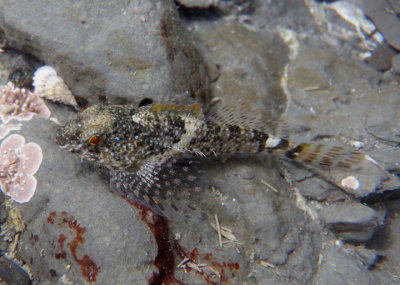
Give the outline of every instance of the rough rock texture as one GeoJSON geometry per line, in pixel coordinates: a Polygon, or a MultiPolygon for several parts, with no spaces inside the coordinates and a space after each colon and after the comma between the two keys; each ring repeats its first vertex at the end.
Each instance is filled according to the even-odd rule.
{"type": "Polygon", "coordinates": [[[212,89],[213,102],[217,102],[216,106],[229,106],[240,112],[241,110],[259,115],[260,128],[264,128],[267,121],[271,121],[271,118],[278,118],[284,111],[287,99],[280,84],[280,79],[284,73],[284,68],[288,61],[288,50],[278,33],[261,33],[253,31],[240,22],[220,21],[217,26],[211,23],[205,23],[200,27],[208,32],[201,31],[192,31],[201,38],[201,49],[207,61],[215,64],[208,68],[216,73],[213,78],[215,82],[212,89]]]}
{"type": "Polygon", "coordinates": [[[390,45],[400,51],[400,21],[396,13],[399,14],[398,5],[395,1],[383,1],[365,0],[361,2],[364,8],[367,15],[373,20],[377,27],[384,35],[386,40],[390,45]]]}
{"type": "Polygon", "coordinates": [[[400,73],[400,55],[397,55],[393,57],[391,61],[391,64],[395,73],[399,75],[400,73]]]}
{"type": "Polygon", "coordinates": [[[30,284],[30,279],[26,272],[20,268],[20,267],[10,260],[4,257],[0,257],[0,280],[6,282],[6,284],[19,284],[23,285],[26,284],[30,284]]]}
{"type": "MultiPolygon", "coordinates": [[[[157,284],[176,278],[186,284],[220,283],[225,284],[344,284],[393,284],[399,281],[400,222],[397,178],[372,195],[375,185],[371,184],[371,191],[357,195],[344,191],[311,171],[275,157],[235,158],[205,161],[201,164],[203,189],[202,213],[192,216],[186,221],[171,221],[167,230],[154,235],[154,223],[164,224],[141,209],[137,209],[120,197],[108,192],[108,172],[57,148],[54,141],[55,122],[36,117],[25,123],[18,133],[39,144],[45,150],[43,163],[36,175],[39,187],[30,203],[17,205],[0,199],[2,230],[0,248],[11,259],[24,263],[34,282],[43,284],[64,283],[84,284],[95,280],[100,284],[157,284]],[[217,231],[213,227],[215,214],[226,235],[222,237],[223,247],[219,246],[217,231]],[[358,242],[357,246],[346,242],[343,238],[358,242]]],[[[329,17],[316,13],[315,8],[327,8],[313,1],[253,1],[254,13],[233,17],[198,15],[196,19],[183,14],[184,23],[193,34],[212,77],[211,93],[214,99],[211,108],[226,104],[238,110],[249,108],[263,120],[270,116],[275,120],[280,116],[288,123],[292,140],[352,145],[365,152],[387,169],[398,175],[399,171],[399,84],[389,73],[383,75],[359,60],[372,44],[354,32],[354,26],[345,23],[343,18],[329,17]],[[329,27],[335,27],[343,33],[324,35],[329,27]]],[[[62,123],[76,114],[72,109],[49,103],[53,116],[62,123]]],[[[7,50],[0,58],[0,78],[2,85],[7,79],[13,55],[7,50]]],[[[84,54],[90,65],[65,59],[63,63],[71,69],[90,67],[92,57],[84,54]]],[[[138,44],[161,47],[143,33],[138,44]]],[[[151,5],[152,1],[142,1],[143,6],[154,13],[164,6],[151,5]]],[[[7,17],[16,21],[13,30],[25,20],[8,13],[7,17]]],[[[82,78],[81,94],[94,91],[85,89],[87,78],[82,78]]],[[[117,101],[120,94],[107,93],[113,103],[117,101]]],[[[124,53],[131,48],[121,41],[120,52],[124,53]]],[[[89,10],[81,19],[92,19],[93,10],[89,10]]],[[[65,70],[62,78],[74,77],[65,70]]],[[[88,68],[88,77],[97,75],[88,68]]],[[[56,47],[69,46],[68,41],[56,47]]],[[[0,8],[0,15],[4,11],[11,8],[0,8]]]]}
{"type": "Polygon", "coordinates": [[[327,223],[328,227],[335,232],[337,236],[345,240],[356,241],[361,242],[370,240],[378,226],[377,213],[372,209],[358,203],[339,203],[326,206],[319,213],[322,220],[327,223]]]}
{"type": "Polygon", "coordinates": [[[396,53],[390,46],[385,43],[382,43],[375,49],[371,57],[368,58],[367,61],[371,66],[377,70],[381,71],[385,71],[391,68],[391,60],[396,54],[396,53]]]}
{"type": "MultiPolygon", "coordinates": [[[[179,5],[181,9],[183,7],[189,9],[193,8],[198,9],[212,9],[208,12],[215,12],[219,14],[234,15],[238,15],[249,12],[252,7],[252,1],[246,0],[235,0],[231,1],[219,0],[178,0],[176,1],[179,5]]],[[[193,14],[196,14],[196,11],[194,9],[193,14]]],[[[190,10],[189,11],[190,14],[190,10]]]]}
{"type": "Polygon", "coordinates": [[[38,0],[24,2],[0,1],[0,26],[3,30],[9,46],[33,55],[48,65],[55,67],[58,73],[65,81],[75,95],[86,97],[92,104],[104,101],[115,103],[128,102],[140,103],[145,97],[157,102],[176,101],[189,103],[196,102],[205,103],[208,90],[208,81],[201,57],[177,18],[177,14],[171,1],[122,1],[112,2],[102,1],[94,3],[88,2],[75,2],[72,6],[69,1],[46,2],[38,0]]]}
{"type": "Polygon", "coordinates": [[[322,250],[321,250],[319,262],[319,270],[314,280],[318,280],[318,284],[367,284],[374,284],[379,283],[379,278],[375,275],[373,271],[366,270],[363,266],[362,262],[357,254],[350,248],[339,246],[333,243],[325,243],[322,250]]]}

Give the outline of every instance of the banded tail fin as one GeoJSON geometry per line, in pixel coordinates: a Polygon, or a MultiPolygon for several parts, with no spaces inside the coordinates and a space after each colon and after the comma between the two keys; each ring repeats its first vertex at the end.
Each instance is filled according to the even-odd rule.
{"type": "Polygon", "coordinates": [[[346,146],[333,146],[321,144],[307,143],[301,143],[292,149],[286,152],[286,156],[321,175],[324,179],[336,185],[347,192],[357,197],[364,197],[375,192],[389,190],[400,187],[400,179],[386,170],[376,161],[369,156],[362,152],[358,151],[346,146]]]}

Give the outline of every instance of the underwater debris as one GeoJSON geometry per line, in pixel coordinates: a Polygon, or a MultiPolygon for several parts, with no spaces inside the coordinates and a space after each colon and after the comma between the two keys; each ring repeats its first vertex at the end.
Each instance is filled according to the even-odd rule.
{"type": "Polygon", "coordinates": [[[216,213],[214,217],[215,219],[215,227],[217,231],[218,236],[219,246],[221,248],[223,247],[222,242],[221,230],[220,227],[218,217],[216,213]]]}
{"type": "Polygon", "coordinates": [[[215,215],[215,224],[211,223],[210,224],[214,230],[215,229],[217,231],[219,242],[219,247],[221,247],[221,248],[226,244],[235,242],[236,243],[240,243],[238,239],[234,235],[232,230],[224,226],[219,225],[219,221],[217,215],[215,215]],[[222,237],[226,239],[227,240],[222,240],[222,237]]]}
{"type": "Polygon", "coordinates": [[[55,70],[50,66],[43,66],[35,71],[33,78],[33,86],[35,87],[35,91],[39,96],[48,100],[61,103],[72,106],[76,108],[79,108],[78,104],[75,99],[70,90],[62,78],[58,76],[55,70]]]}
{"type": "Polygon", "coordinates": [[[46,118],[50,118],[50,111],[45,104],[44,101],[35,94],[23,88],[16,88],[13,83],[10,82],[6,85],[0,85],[0,117],[2,121],[6,124],[13,118],[20,120],[29,120],[33,118],[33,114],[37,114],[42,117],[46,118]]]}
{"type": "Polygon", "coordinates": [[[25,138],[20,135],[13,134],[3,141],[0,147],[0,154],[1,158],[0,165],[0,185],[2,192],[11,197],[15,201],[21,203],[28,202],[33,196],[35,192],[37,184],[37,179],[33,176],[39,168],[43,158],[42,151],[39,145],[35,143],[31,143],[25,144],[25,138]]]}
{"type": "Polygon", "coordinates": [[[280,192],[274,187],[266,181],[262,179],[261,178],[260,183],[268,188],[266,189],[269,190],[269,189],[276,193],[280,192]]]}

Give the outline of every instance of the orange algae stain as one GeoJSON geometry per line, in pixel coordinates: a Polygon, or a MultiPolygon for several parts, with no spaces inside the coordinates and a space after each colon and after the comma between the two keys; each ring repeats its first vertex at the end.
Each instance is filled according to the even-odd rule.
{"type": "Polygon", "coordinates": [[[165,38],[168,36],[168,32],[166,23],[162,18],[160,21],[160,27],[161,35],[164,39],[165,38]]]}
{"type": "Polygon", "coordinates": [[[54,217],[56,216],[56,212],[50,212],[48,217],[47,218],[47,222],[51,224],[54,224],[54,217]]]}
{"type": "MultiPolygon", "coordinates": [[[[56,223],[59,227],[63,229],[68,230],[72,236],[75,231],[75,237],[69,237],[73,239],[67,245],[73,258],[80,266],[82,274],[86,279],[90,283],[95,282],[98,274],[100,271],[101,267],[96,265],[96,263],[87,255],[83,255],[82,258],[78,258],[77,254],[77,250],[79,246],[84,244],[85,240],[84,236],[86,229],[79,224],[76,219],[75,219],[66,212],[62,211],[58,216],[56,212],[51,212],[46,220],[50,224],[56,223]]],[[[57,252],[55,256],[58,259],[64,259],[67,257],[67,253],[64,249],[64,245],[68,238],[66,234],[62,233],[58,236],[57,245],[58,243],[57,252]]]]}
{"type": "Polygon", "coordinates": [[[56,259],[65,259],[67,255],[66,251],[64,249],[64,243],[67,239],[67,237],[62,233],[61,233],[57,241],[58,246],[57,249],[58,253],[55,254],[56,259]]]}

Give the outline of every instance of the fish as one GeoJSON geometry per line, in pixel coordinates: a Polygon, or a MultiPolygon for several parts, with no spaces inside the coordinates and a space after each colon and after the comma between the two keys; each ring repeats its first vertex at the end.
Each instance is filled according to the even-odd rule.
{"type": "MultiPolygon", "coordinates": [[[[314,169],[325,169],[326,179],[341,188],[356,195],[370,190],[370,185],[378,185],[390,175],[364,153],[346,146],[333,146],[312,142],[296,143],[272,133],[253,128],[247,128],[229,122],[239,122],[233,114],[222,116],[204,113],[200,104],[189,105],[156,104],[139,107],[129,105],[91,106],[81,111],[78,115],[56,131],[56,143],[60,148],[76,154],[83,158],[110,169],[110,190],[130,200],[138,202],[150,208],[157,214],[170,218],[181,210],[172,202],[164,203],[175,199],[189,199],[191,192],[202,191],[195,187],[189,189],[196,178],[191,169],[196,167],[196,159],[232,155],[274,155],[314,169]],[[380,172],[374,176],[371,171],[380,172]]],[[[246,115],[240,115],[245,120],[246,115]]],[[[269,121],[266,125],[273,125],[269,121]]]]}

